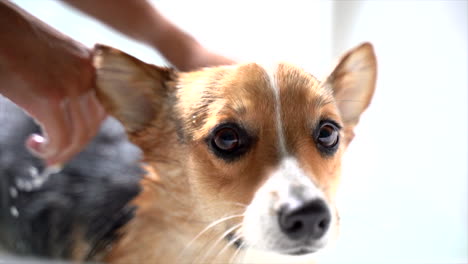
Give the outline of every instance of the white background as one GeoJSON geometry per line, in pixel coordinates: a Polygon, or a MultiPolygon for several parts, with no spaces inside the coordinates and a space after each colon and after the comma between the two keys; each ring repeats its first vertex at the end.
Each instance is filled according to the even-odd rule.
{"type": "MultiPolygon", "coordinates": [[[[225,55],[244,61],[284,60],[298,64],[317,76],[322,78],[331,69],[338,55],[363,41],[370,41],[374,44],[378,58],[379,74],[377,90],[372,104],[361,120],[356,137],[344,159],[343,183],[340,194],[342,225],[341,236],[336,246],[323,254],[322,258],[325,263],[468,263],[467,196],[467,135],[468,11],[467,1],[285,1],[203,1],[161,0],[153,2],[163,14],[192,34],[207,46],[225,55]]],[[[54,27],[91,47],[96,42],[112,45],[151,63],[163,64],[162,59],[150,48],[137,44],[53,0],[17,0],[18,4],[54,27]]]]}

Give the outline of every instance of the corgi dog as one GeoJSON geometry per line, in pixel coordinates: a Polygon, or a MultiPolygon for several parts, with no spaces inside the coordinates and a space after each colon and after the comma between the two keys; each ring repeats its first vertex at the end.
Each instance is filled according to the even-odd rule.
{"type": "Polygon", "coordinates": [[[372,98],[376,82],[376,58],[371,44],[364,43],[345,54],[328,77],[322,81],[294,65],[280,63],[272,68],[253,63],[206,68],[191,72],[181,72],[148,64],[111,47],[96,45],[94,54],[97,94],[108,113],[121,122],[130,141],[139,147],[143,152],[142,165],[146,173],[140,182],[142,191],[129,203],[136,208],[135,216],[119,229],[117,239],[102,254],[102,260],[111,263],[236,263],[273,262],[292,263],[296,259],[308,264],[315,258],[313,253],[322,249],[335,237],[339,223],[339,216],[335,204],[335,196],[340,179],[342,155],[354,136],[353,130],[372,98]]]}

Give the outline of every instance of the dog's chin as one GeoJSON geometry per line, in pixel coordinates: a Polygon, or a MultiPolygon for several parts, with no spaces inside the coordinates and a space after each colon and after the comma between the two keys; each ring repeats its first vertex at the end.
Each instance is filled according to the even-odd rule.
{"type": "Polygon", "coordinates": [[[269,252],[276,254],[286,255],[293,256],[300,256],[312,254],[320,250],[323,247],[319,246],[315,247],[311,246],[305,246],[289,249],[281,249],[283,250],[275,249],[271,249],[257,248],[254,246],[252,246],[245,242],[245,240],[241,238],[237,238],[234,240],[235,235],[231,234],[226,235],[226,240],[234,247],[238,249],[240,249],[239,248],[244,250],[248,248],[269,252]]]}
{"type": "Polygon", "coordinates": [[[299,256],[310,254],[317,252],[317,251],[321,249],[317,248],[305,247],[301,247],[299,248],[293,249],[282,251],[284,252],[278,252],[278,253],[286,255],[299,256]]]}
{"type": "Polygon", "coordinates": [[[296,256],[300,256],[309,255],[317,252],[324,248],[324,245],[303,245],[292,248],[284,248],[264,249],[259,249],[261,250],[268,251],[274,253],[283,255],[296,256]]]}
{"type": "Polygon", "coordinates": [[[266,248],[256,247],[255,245],[251,245],[246,239],[241,236],[237,235],[234,233],[229,233],[225,238],[230,245],[235,248],[243,250],[250,249],[273,253],[274,254],[286,255],[291,256],[302,256],[311,254],[315,253],[319,251],[325,247],[326,243],[321,242],[317,241],[311,243],[307,245],[302,245],[291,248],[266,248]]]}

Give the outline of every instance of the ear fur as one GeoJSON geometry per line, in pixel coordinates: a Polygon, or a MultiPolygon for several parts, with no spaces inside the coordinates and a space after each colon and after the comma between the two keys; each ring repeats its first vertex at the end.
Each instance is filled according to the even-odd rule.
{"type": "Polygon", "coordinates": [[[334,95],[346,129],[348,133],[347,137],[349,142],[353,137],[353,129],[357,124],[361,114],[369,105],[375,89],[377,69],[376,57],[371,43],[364,43],[345,54],[326,81],[326,85],[332,88],[334,95]]]}
{"type": "Polygon", "coordinates": [[[94,49],[94,55],[93,62],[96,69],[96,84],[97,96],[108,112],[122,122],[128,133],[134,133],[139,131],[148,125],[148,123],[155,119],[169,93],[167,85],[168,82],[175,79],[175,73],[172,69],[154,66],[143,62],[125,53],[113,48],[103,45],[97,44],[94,49]]]}

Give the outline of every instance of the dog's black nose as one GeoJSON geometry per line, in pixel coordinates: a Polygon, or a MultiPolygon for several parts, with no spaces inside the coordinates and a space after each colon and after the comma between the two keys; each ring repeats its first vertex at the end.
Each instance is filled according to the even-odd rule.
{"type": "Polygon", "coordinates": [[[279,225],[282,231],[290,238],[295,240],[306,239],[306,238],[317,239],[321,238],[327,230],[331,221],[331,215],[325,202],[319,199],[315,199],[303,203],[301,206],[292,209],[285,205],[279,212],[279,225]]]}

